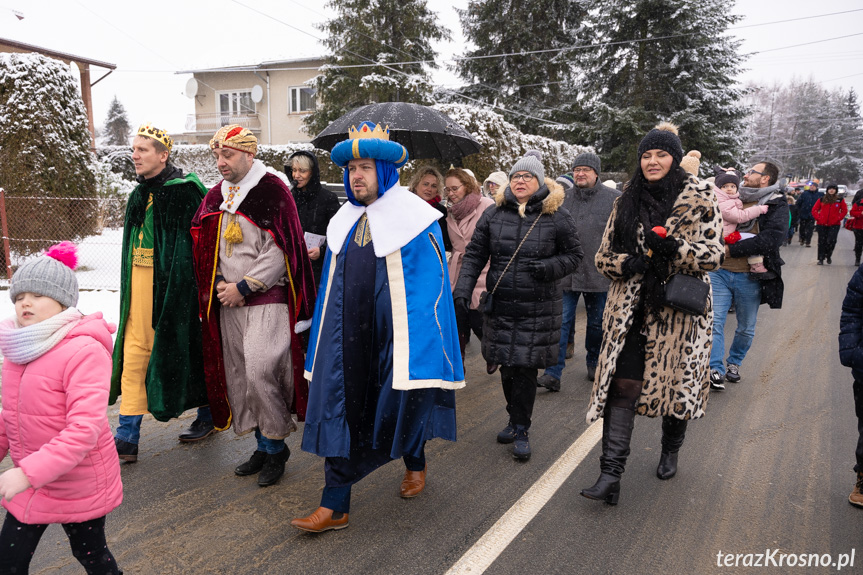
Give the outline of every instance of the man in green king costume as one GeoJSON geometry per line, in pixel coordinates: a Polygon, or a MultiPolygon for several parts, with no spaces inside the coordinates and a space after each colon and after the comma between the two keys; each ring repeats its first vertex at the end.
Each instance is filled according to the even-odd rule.
{"type": "Polygon", "coordinates": [[[193,172],[185,175],[169,162],[173,141],[165,131],[145,123],[139,129],[133,142],[132,155],[139,184],[129,197],[126,211],[122,253],[121,290],[121,314],[114,351],[110,398],[111,405],[121,396],[119,423],[115,438],[119,459],[131,462],[137,461],[141,422],[144,414],[150,412],[158,421],[166,421],[191,408],[198,407],[197,417],[189,429],[178,438],[185,442],[202,440],[215,432],[207,402],[190,229],[190,223],[207,190],[193,172]]]}

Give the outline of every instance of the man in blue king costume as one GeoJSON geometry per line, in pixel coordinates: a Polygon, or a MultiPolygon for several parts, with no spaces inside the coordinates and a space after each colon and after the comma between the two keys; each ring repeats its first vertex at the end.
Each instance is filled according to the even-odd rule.
{"type": "Polygon", "coordinates": [[[437,221],[441,213],[398,184],[398,169],[409,159],[406,148],[389,140],[389,131],[365,121],[349,131],[349,139],[334,146],[330,158],[345,170],[344,182],[348,200],[330,221],[327,231],[327,247],[306,360],[306,378],[311,380],[302,449],[325,457],[325,485],[320,507],[307,517],[293,520],[290,524],[305,531],[318,532],[347,527],[352,485],[379,467],[400,457],[407,467],[400,493],[403,498],[415,497],[424,489],[426,473],[424,446],[426,441],[435,437],[456,440],[455,390],[465,385],[441,229],[437,221]]]}

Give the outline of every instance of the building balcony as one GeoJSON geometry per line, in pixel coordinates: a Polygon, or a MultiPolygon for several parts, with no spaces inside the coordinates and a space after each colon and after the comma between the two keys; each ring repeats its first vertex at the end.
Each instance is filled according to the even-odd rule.
{"type": "Polygon", "coordinates": [[[234,114],[222,114],[215,113],[207,114],[187,115],[185,129],[187,133],[196,133],[211,134],[217,131],[221,127],[232,124],[238,124],[254,132],[261,132],[261,122],[258,113],[234,114]]]}

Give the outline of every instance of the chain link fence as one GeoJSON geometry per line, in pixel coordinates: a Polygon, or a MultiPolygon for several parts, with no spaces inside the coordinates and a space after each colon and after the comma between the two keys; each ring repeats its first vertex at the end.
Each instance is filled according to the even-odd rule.
{"type": "Polygon", "coordinates": [[[76,273],[80,289],[119,289],[121,264],[123,223],[127,196],[118,194],[108,197],[87,198],[71,197],[21,196],[9,194],[0,188],[0,223],[2,227],[2,266],[0,270],[0,286],[8,287],[11,274],[23,263],[32,258],[37,257],[47,248],[63,241],[72,241],[78,247],[78,265],[76,273]]]}

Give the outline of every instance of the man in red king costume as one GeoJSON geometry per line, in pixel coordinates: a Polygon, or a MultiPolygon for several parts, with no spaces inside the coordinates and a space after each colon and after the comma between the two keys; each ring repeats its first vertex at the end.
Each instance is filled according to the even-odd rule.
{"type": "Polygon", "coordinates": [[[232,423],[238,435],[254,431],[258,446],[251,458],[234,469],[238,476],[257,474],[259,486],[273,485],[283,474],[290,453],[283,439],[298,428],[290,412],[304,416],[308,390],[303,374],[303,353],[299,337],[295,336],[296,323],[310,319],[314,309],[314,285],[313,274],[295,204],[287,185],[255,158],[258,141],[250,131],[236,124],[222,127],[209,142],[223,180],[210,189],[192,221],[195,265],[203,334],[204,365],[211,410],[216,428],[227,429],[232,423]]]}

